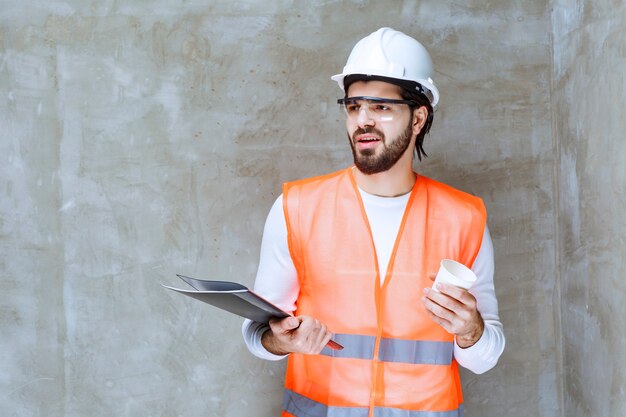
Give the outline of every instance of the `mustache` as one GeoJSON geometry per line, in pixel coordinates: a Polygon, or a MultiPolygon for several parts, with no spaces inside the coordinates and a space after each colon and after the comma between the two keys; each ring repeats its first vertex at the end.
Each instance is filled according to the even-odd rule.
{"type": "Polygon", "coordinates": [[[365,128],[359,128],[354,131],[352,135],[352,139],[355,143],[356,141],[356,137],[359,135],[363,134],[372,133],[378,136],[382,139],[386,138],[385,137],[383,132],[373,127],[369,126],[365,128]]]}

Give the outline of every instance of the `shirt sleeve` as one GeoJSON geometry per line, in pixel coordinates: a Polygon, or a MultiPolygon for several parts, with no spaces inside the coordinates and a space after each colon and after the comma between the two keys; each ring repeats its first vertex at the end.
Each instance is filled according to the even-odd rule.
{"type": "Polygon", "coordinates": [[[477,300],[477,307],[484,321],[484,332],[478,341],[473,345],[467,348],[462,348],[454,343],[454,356],[458,363],[465,368],[477,374],[482,374],[495,366],[505,347],[505,339],[502,325],[499,318],[498,305],[495,293],[494,280],[494,254],[492,242],[488,228],[485,227],[482,243],[472,268],[478,279],[470,291],[477,300]]]}
{"type": "MultiPolygon", "coordinates": [[[[286,312],[291,313],[295,311],[297,297],[299,293],[299,284],[296,270],[290,255],[288,244],[286,222],[282,205],[283,198],[281,194],[277,199],[270,210],[265,224],[261,246],[259,265],[254,286],[254,291],[286,312]]],[[[261,342],[261,337],[269,328],[268,324],[259,323],[246,319],[241,327],[245,344],[252,354],[262,359],[271,360],[278,360],[288,357],[275,355],[265,349],[261,342]]]]}

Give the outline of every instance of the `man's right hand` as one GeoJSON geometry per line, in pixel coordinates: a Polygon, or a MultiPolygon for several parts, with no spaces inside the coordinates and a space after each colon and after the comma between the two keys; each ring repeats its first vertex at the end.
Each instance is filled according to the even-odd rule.
{"type": "Polygon", "coordinates": [[[318,354],[326,345],[331,338],[332,334],[323,323],[309,316],[298,316],[279,319],[271,319],[269,323],[270,329],[263,334],[261,341],[264,347],[270,352],[276,355],[285,355],[291,353],[318,354]]]}

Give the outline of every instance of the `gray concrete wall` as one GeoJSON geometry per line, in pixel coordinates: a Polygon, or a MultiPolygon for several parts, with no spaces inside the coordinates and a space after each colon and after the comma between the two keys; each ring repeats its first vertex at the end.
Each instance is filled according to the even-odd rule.
{"type": "MultiPolygon", "coordinates": [[[[283,181],[320,174],[348,165],[351,158],[335,100],[341,93],[328,77],[340,71],[354,42],[378,27],[388,25],[416,36],[432,51],[442,101],[425,148],[431,157],[418,168],[428,175],[482,196],[487,204],[496,253],[496,286],[509,345],[498,367],[484,376],[464,374],[467,417],[561,416],[560,343],[555,196],[565,199],[555,188],[552,113],[563,117],[570,99],[567,80],[562,81],[558,98],[550,98],[552,64],[549,9],[546,1],[317,1],[313,2],[277,1],[27,1],[0,1],[0,232],[1,299],[0,304],[0,416],[276,416],[280,407],[284,364],[259,361],[248,354],[239,335],[240,320],[200,303],[163,290],[158,283],[176,283],[175,272],[205,278],[235,279],[252,285],[264,218],[283,181]],[[557,100],[564,101],[563,110],[550,111],[557,100]]],[[[581,346],[564,350],[579,363],[588,364],[581,346]]],[[[594,238],[602,242],[603,219],[595,218],[594,238]]],[[[589,139],[584,134],[569,144],[573,153],[589,139]]],[[[566,335],[573,335],[573,323],[566,322],[566,335]]],[[[560,207],[561,224],[570,213],[560,207]]],[[[585,159],[601,166],[592,152],[585,159]]],[[[592,183],[586,183],[588,192],[599,192],[592,183]]],[[[570,379],[579,375],[568,368],[570,379]]]]}
{"type": "Polygon", "coordinates": [[[626,237],[626,144],[623,139],[626,128],[626,7],[623,1],[602,0],[593,2],[558,0],[553,2],[554,54],[554,92],[553,96],[555,135],[558,152],[558,253],[561,287],[564,399],[565,416],[626,416],[626,368],[623,364],[623,354],[626,350],[625,265],[626,237]]]}

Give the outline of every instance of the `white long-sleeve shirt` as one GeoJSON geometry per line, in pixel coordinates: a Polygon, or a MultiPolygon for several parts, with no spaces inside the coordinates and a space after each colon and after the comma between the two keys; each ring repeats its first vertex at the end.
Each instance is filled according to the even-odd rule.
{"type": "MultiPolygon", "coordinates": [[[[477,374],[483,373],[494,367],[505,346],[505,339],[498,313],[498,306],[493,282],[494,265],[493,246],[487,226],[484,233],[481,247],[472,268],[478,278],[470,291],[477,300],[478,309],[485,323],[483,335],[473,346],[463,349],[454,343],[454,356],[459,364],[477,374]]],[[[287,229],[280,195],[267,216],[261,247],[260,260],[254,287],[255,292],[290,314],[295,311],[299,288],[297,273],[289,252],[287,237],[287,229]]],[[[390,256],[410,194],[397,197],[381,197],[369,194],[359,189],[371,229],[379,264],[381,281],[384,279],[390,256]]],[[[279,360],[286,357],[274,355],[265,349],[261,343],[261,337],[268,328],[265,324],[245,320],[242,327],[244,340],[251,353],[260,358],[270,360],[279,360]]]]}

